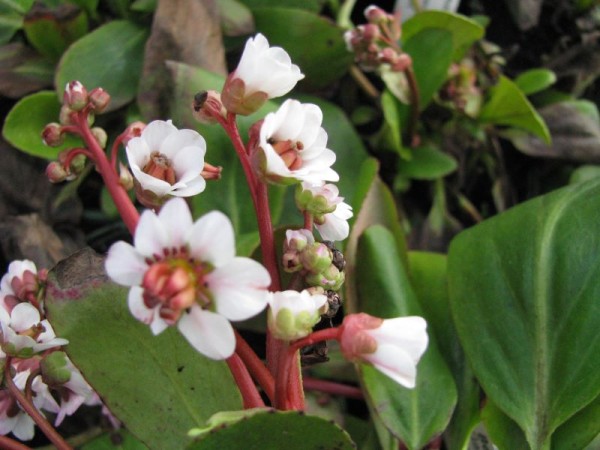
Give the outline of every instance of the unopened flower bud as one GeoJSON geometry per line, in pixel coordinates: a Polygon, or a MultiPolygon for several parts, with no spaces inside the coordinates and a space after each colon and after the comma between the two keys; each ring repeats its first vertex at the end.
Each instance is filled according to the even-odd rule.
{"type": "Polygon", "coordinates": [[[59,183],[66,180],[68,173],[62,165],[57,161],[53,161],[48,164],[46,171],[46,175],[51,183],[59,183]]]}
{"type": "Polygon", "coordinates": [[[82,154],[79,154],[72,158],[69,168],[74,178],[81,173],[82,173],[85,167],[87,158],[86,157],[86,156],[82,154]]]}
{"type": "Polygon", "coordinates": [[[61,107],[59,115],[59,121],[61,125],[72,125],[73,123],[71,116],[75,111],[65,104],[64,103],[61,107]]]}
{"type": "Polygon", "coordinates": [[[218,123],[217,117],[226,118],[227,112],[221,101],[221,94],[212,90],[199,92],[195,95],[192,106],[194,118],[201,123],[210,124],[218,123]]]}
{"type": "Polygon", "coordinates": [[[63,129],[61,125],[57,123],[49,123],[44,129],[42,133],[42,138],[45,145],[52,147],[57,147],[61,145],[64,141],[64,134],[63,129]]]}
{"type": "Polygon", "coordinates": [[[396,72],[403,72],[409,68],[412,64],[412,59],[409,54],[403,53],[399,55],[398,54],[397,58],[391,66],[392,70],[396,72]]]}
{"type": "Polygon", "coordinates": [[[122,134],[122,143],[126,146],[130,140],[136,137],[140,137],[146,125],[145,123],[140,121],[135,122],[130,124],[122,134]]]}
{"type": "Polygon", "coordinates": [[[66,84],[63,96],[63,104],[67,106],[74,111],[81,111],[88,103],[89,99],[87,89],[78,81],[72,81],[66,84]]]}
{"type": "Polygon", "coordinates": [[[305,269],[312,273],[319,273],[327,269],[332,263],[332,254],[329,248],[324,243],[316,242],[306,247],[300,254],[300,261],[305,269]]]}
{"type": "Polygon", "coordinates": [[[300,292],[289,290],[288,291],[274,292],[269,300],[270,309],[268,311],[268,326],[270,331],[276,338],[289,341],[304,337],[311,333],[312,329],[320,320],[320,308],[325,304],[327,300],[326,296],[321,294],[312,295],[306,290],[300,292]]]}
{"type": "Polygon", "coordinates": [[[376,24],[389,20],[390,15],[386,11],[375,5],[370,5],[365,9],[364,14],[369,23],[376,24]]]}
{"type": "Polygon", "coordinates": [[[331,264],[327,269],[319,273],[312,273],[306,276],[305,281],[312,286],[320,286],[327,290],[338,291],[341,287],[345,280],[345,273],[339,270],[335,265],[331,264]]]}
{"type": "Polygon", "coordinates": [[[286,238],[283,244],[283,258],[282,256],[284,270],[291,273],[303,269],[303,265],[300,259],[301,252],[310,244],[314,244],[314,238],[311,232],[305,229],[298,230],[286,230],[286,238]]]}
{"type": "Polygon", "coordinates": [[[364,43],[370,43],[375,41],[379,38],[381,34],[379,29],[376,25],[370,24],[367,24],[359,26],[359,30],[362,35],[362,39],[364,43]]]}
{"type": "Polygon", "coordinates": [[[102,149],[106,148],[107,143],[107,139],[108,139],[106,131],[102,128],[98,127],[92,127],[91,132],[94,137],[102,149]]]}
{"type": "Polygon", "coordinates": [[[110,102],[110,94],[103,89],[99,87],[92,89],[89,95],[89,100],[93,106],[94,111],[99,114],[103,112],[107,107],[110,102]]]}
{"type": "Polygon", "coordinates": [[[124,164],[120,162],[119,165],[119,184],[126,190],[133,189],[134,185],[134,180],[133,176],[128,168],[124,164]]]}
{"type": "Polygon", "coordinates": [[[42,379],[48,386],[55,387],[61,386],[66,383],[71,379],[71,371],[68,366],[67,357],[65,353],[61,351],[55,351],[45,356],[44,356],[40,364],[40,368],[42,376],[42,379]]]}

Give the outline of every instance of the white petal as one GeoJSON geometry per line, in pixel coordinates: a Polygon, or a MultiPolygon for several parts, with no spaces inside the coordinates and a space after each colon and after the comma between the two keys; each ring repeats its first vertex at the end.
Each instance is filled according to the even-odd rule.
{"type": "Polygon", "coordinates": [[[204,168],[204,149],[197,147],[188,146],[181,149],[172,159],[173,168],[175,172],[177,180],[185,183],[198,177],[204,168]]]}
{"type": "Polygon", "coordinates": [[[179,247],[185,244],[185,235],[192,226],[192,217],[188,206],[185,200],[181,199],[171,199],[163,205],[158,215],[158,217],[168,235],[168,240],[172,246],[179,247]]]}
{"type": "Polygon", "coordinates": [[[159,150],[163,141],[172,133],[177,132],[177,128],[169,121],[155,120],[147,125],[142,132],[141,137],[147,144],[151,152],[159,150]]]}
{"type": "Polygon", "coordinates": [[[375,353],[364,355],[363,358],[372,364],[380,371],[398,383],[408,388],[415,388],[416,380],[416,365],[414,361],[408,353],[397,347],[392,345],[385,344],[379,345],[375,353]]]}
{"type": "Polygon", "coordinates": [[[40,313],[34,306],[28,303],[20,303],[15,306],[11,313],[11,320],[10,325],[15,331],[20,332],[26,330],[39,323],[40,323],[40,313]]]}
{"type": "Polygon", "coordinates": [[[147,142],[140,137],[133,137],[128,143],[126,147],[126,153],[129,165],[133,171],[137,170],[141,171],[149,161],[151,152],[148,146],[147,142]]]}
{"type": "Polygon", "coordinates": [[[168,194],[172,189],[172,185],[165,181],[154,177],[150,175],[145,173],[133,166],[130,167],[134,176],[138,181],[144,190],[148,190],[154,193],[158,196],[164,196],[168,194]]]}
{"type": "Polygon", "coordinates": [[[367,331],[368,333],[380,343],[394,345],[407,353],[413,360],[416,363],[425,351],[428,344],[428,336],[426,331],[427,323],[422,317],[414,316],[402,317],[390,319],[386,319],[379,328],[367,331]]]}
{"type": "Polygon", "coordinates": [[[149,324],[152,322],[155,313],[153,309],[148,308],[145,304],[143,300],[143,288],[138,286],[134,286],[129,290],[128,299],[128,306],[130,311],[135,318],[144,323],[149,324]]]}
{"type": "Polygon", "coordinates": [[[191,308],[189,313],[183,315],[177,324],[180,331],[192,346],[198,351],[211,359],[220,360],[228,358],[232,355],[235,349],[235,336],[231,325],[227,319],[219,315],[195,306],[191,308]]]}
{"type": "Polygon", "coordinates": [[[34,421],[30,417],[30,416],[23,412],[19,412],[16,417],[13,427],[11,431],[17,438],[23,441],[27,441],[33,439],[34,435],[34,421]]]}
{"type": "Polygon", "coordinates": [[[139,254],[133,246],[125,242],[121,241],[114,244],[110,247],[105,264],[105,269],[109,277],[118,284],[129,286],[140,285],[142,281],[144,274],[148,267],[143,256],[139,254]]]}
{"type": "Polygon", "coordinates": [[[175,197],[188,197],[193,196],[199,193],[204,191],[206,186],[206,181],[199,174],[195,179],[184,182],[179,182],[173,185],[173,189],[169,194],[175,197]]]}
{"type": "Polygon", "coordinates": [[[135,231],[134,241],[136,250],[144,257],[163,256],[165,248],[169,248],[172,246],[166,229],[156,215],[151,210],[145,210],[142,214],[135,231]]]}
{"type": "Polygon", "coordinates": [[[235,255],[235,246],[233,226],[228,218],[222,213],[218,211],[213,211],[201,217],[190,229],[187,234],[186,239],[190,248],[191,254],[199,260],[209,262],[216,267],[218,267],[232,260],[235,255]]]}
{"type": "Polygon", "coordinates": [[[197,155],[202,159],[204,156],[206,149],[206,144],[204,138],[194,130],[188,129],[181,129],[173,132],[168,135],[161,144],[159,151],[171,160],[185,147],[190,147],[194,148],[197,155]]]}

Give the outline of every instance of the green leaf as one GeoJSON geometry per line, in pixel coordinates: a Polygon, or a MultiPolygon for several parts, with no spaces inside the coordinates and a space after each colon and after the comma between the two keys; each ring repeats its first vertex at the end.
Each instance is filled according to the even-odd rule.
{"type": "Polygon", "coordinates": [[[325,87],[343,76],[352,62],[353,58],[352,54],[347,51],[343,36],[344,30],[325,18],[307,11],[278,7],[253,8],[256,29],[267,37],[271,45],[280,46],[288,52],[293,62],[299,66],[301,70],[307,77],[298,84],[304,89],[309,89],[313,90],[325,87]]]}
{"type": "Polygon", "coordinates": [[[89,249],[85,249],[58,264],[49,274],[46,302],[47,314],[57,335],[69,340],[66,352],[110,409],[134,435],[152,449],[183,448],[190,442],[186,432],[193,427],[204,426],[205,421],[215,413],[224,409],[240,409],[242,405],[239,393],[226,364],[208,359],[196,352],[174,327],[154,337],[149,327],[133,318],[127,307],[127,289],[109,282],[104,272],[104,260],[89,249]]]}
{"type": "Polygon", "coordinates": [[[41,134],[45,126],[51,122],[57,122],[60,110],[60,104],[54,92],[48,91],[42,91],[23,98],[14,106],[7,116],[2,131],[4,139],[16,148],[26,153],[51,160],[56,158],[59,152],[65,149],[81,145],[81,141],[69,134],[61,147],[48,147],[42,142],[41,134]]]}
{"type": "Polygon", "coordinates": [[[222,29],[225,36],[238,36],[251,33],[254,31],[254,19],[250,10],[243,2],[236,0],[222,0],[217,3],[222,29]]]}
{"type": "Polygon", "coordinates": [[[551,139],[549,131],[544,121],[537,112],[516,84],[505,76],[500,76],[499,82],[493,87],[490,90],[489,98],[482,108],[479,119],[483,123],[487,123],[517,127],[526,130],[544,140],[546,144],[550,144],[551,139]]]}
{"type": "Polygon", "coordinates": [[[321,0],[239,0],[251,9],[280,7],[285,8],[306,10],[310,12],[317,13],[321,10],[321,0]]]}
{"type": "Polygon", "coordinates": [[[351,450],[356,448],[347,433],[334,423],[315,416],[308,416],[301,412],[292,411],[282,412],[271,410],[266,412],[260,412],[233,423],[226,424],[213,430],[202,438],[186,448],[190,450],[219,450],[240,448],[243,442],[243,450],[313,450],[328,449],[351,450]]]}
{"type": "Polygon", "coordinates": [[[449,67],[452,61],[453,43],[451,32],[443,29],[435,28],[425,28],[406,39],[403,45],[403,50],[410,55],[413,61],[413,68],[419,90],[420,100],[420,110],[425,109],[435,94],[447,79],[449,67]]]}
{"type": "Polygon", "coordinates": [[[474,377],[473,372],[467,362],[451,318],[447,287],[447,255],[427,252],[417,252],[413,251],[408,253],[411,282],[420,301],[424,316],[427,320],[429,333],[435,335],[441,354],[451,371],[454,378],[458,393],[458,401],[450,422],[445,432],[445,440],[450,449],[467,449],[472,431],[479,422],[480,396],[479,386],[474,377]]]}
{"type": "Polygon", "coordinates": [[[516,423],[503,413],[493,402],[488,399],[484,408],[481,413],[482,418],[486,429],[492,441],[501,449],[520,450],[531,450],[523,432],[516,423]]]}
{"type": "Polygon", "coordinates": [[[23,26],[28,42],[42,55],[54,62],[58,60],[68,46],[84,35],[88,32],[88,22],[86,13],[73,4],[65,3],[60,8],[49,9],[40,14],[32,14],[26,17],[23,26]]]}
{"type": "Polygon", "coordinates": [[[387,130],[383,132],[387,132],[392,146],[392,150],[394,151],[404,159],[408,161],[411,157],[411,152],[403,147],[402,142],[401,115],[401,106],[398,100],[389,89],[385,89],[381,97],[381,104],[384,116],[384,122],[387,130]]]}
{"type": "Polygon", "coordinates": [[[557,79],[555,73],[548,69],[538,68],[536,69],[531,69],[520,74],[514,81],[517,86],[524,94],[529,95],[539,92],[549,87],[555,83],[557,79]]]}
{"type": "Polygon", "coordinates": [[[398,173],[409,178],[424,180],[434,180],[445,176],[455,171],[457,167],[457,163],[455,159],[449,155],[430,145],[426,145],[412,149],[412,158],[408,161],[399,161],[398,173]]]}
{"type": "Polygon", "coordinates": [[[88,90],[98,87],[105,89],[111,96],[110,110],[114,110],[123,106],[135,98],[143,61],[144,45],[149,32],[145,29],[127,21],[120,20],[111,22],[95,30],[79,40],[69,47],[60,60],[55,79],[57,92],[61,98],[66,84],[70,81],[77,80],[84,84],[88,90]]]}
{"type": "MultiPolygon", "coordinates": [[[[407,445],[408,449],[421,449],[434,436],[446,428],[456,402],[457,393],[452,376],[438,350],[435,339],[431,338],[426,352],[417,367],[417,386],[413,389],[404,388],[371,366],[361,365],[359,371],[369,405],[393,434],[407,445]]],[[[414,315],[423,315],[409,278],[406,266],[398,253],[394,235],[381,225],[375,225],[366,229],[359,241],[356,268],[359,302],[359,310],[378,317],[387,318],[414,315]]]]}
{"type": "Polygon", "coordinates": [[[585,448],[589,450],[594,450],[599,447],[592,444],[590,447],[585,447],[600,435],[600,396],[593,401],[573,416],[566,422],[557,428],[552,437],[552,448],[563,450],[576,450],[585,448]]]}
{"type": "Polygon", "coordinates": [[[22,0],[18,1],[12,0],[0,0],[0,45],[2,45],[10,41],[10,40],[17,31],[22,28],[24,16],[32,6],[34,0],[22,0]]]}
{"type": "Polygon", "coordinates": [[[532,449],[547,448],[554,430],[600,394],[600,380],[597,376],[600,366],[600,314],[597,307],[600,285],[597,281],[600,274],[600,237],[596,232],[600,222],[600,181],[596,180],[574,185],[524,203],[500,215],[485,221],[457,236],[449,249],[449,287],[451,306],[457,329],[466,354],[476,375],[488,397],[523,429],[532,449]]]}
{"type": "Polygon", "coordinates": [[[81,447],[81,450],[147,450],[147,447],[135,438],[135,437],[125,430],[121,429],[122,430],[115,431],[111,433],[106,433],[91,441],[81,447]],[[120,442],[116,446],[115,442],[120,442]]]}
{"type": "Polygon", "coordinates": [[[411,38],[423,30],[433,28],[447,31],[451,33],[452,53],[454,61],[461,59],[467,49],[475,42],[483,37],[485,30],[479,23],[462,15],[439,10],[426,10],[415,15],[402,24],[402,39],[406,42],[411,38]]]}

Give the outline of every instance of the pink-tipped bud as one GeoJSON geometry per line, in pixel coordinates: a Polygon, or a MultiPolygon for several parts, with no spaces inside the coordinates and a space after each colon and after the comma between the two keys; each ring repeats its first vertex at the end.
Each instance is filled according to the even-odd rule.
{"type": "Polygon", "coordinates": [[[370,5],[365,9],[364,14],[369,23],[373,24],[377,24],[386,21],[390,19],[390,15],[386,11],[375,5],[370,5]]]}
{"type": "Polygon", "coordinates": [[[73,123],[72,116],[75,112],[75,111],[65,104],[63,104],[60,110],[59,119],[60,124],[63,125],[72,125],[73,123]]]}
{"type": "Polygon", "coordinates": [[[380,32],[379,28],[375,25],[371,24],[366,24],[360,27],[360,28],[362,32],[362,37],[363,41],[368,42],[372,42],[379,38],[381,33],[380,32]]]}
{"type": "Polygon", "coordinates": [[[200,122],[200,123],[211,124],[217,123],[219,118],[226,119],[227,111],[223,105],[221,99],[221,94],[212,90],[199,92],[195,95],[192,106],[194,118],[200,122]]]}
{"type": "Polygon", "coordinates": [[[88,103],[89,99],[87,89],[78,81],[71,81],[66,85],[63,96],[63,104],[75,111],[79,111],[83,109],[88,103]]]}
{"type": "Polygon", "coordinates": [[[65,169],[60,163],[56,161],[51,161],[48,165],[46,169],[46,175],[51,183],[58,183],[62,182],[66,180],[69,174],[65,169]]]}
{"type": "Polygon", "coordinates": [[[107,139],[108,139],[106,131],[102,128],[98,127],[91,128],[91,132],[101,148],[106,148],[107,143],[107,139]]]}
{"type": "Polygon", "coordinates": [[[63,129],[61,125],[57,123],[49,123],[44,129],[42,133],[42,138],[45,145],[52,147],[57,147],[61,145],[64,141],[64,134],[63,129]]]}
{"type": "Polygon", "coordinates": [[[309,272],[317,274],[327,269],[332,263],[332,252],[324,243],[316,242],[304,248],[300,255],[300,260],[304,268],[309,272]]]}
{"type": "Polygon", "coordinates": [[[99,87],[92,89],[89,95],[89,100],[92,105],[95,112],[99,114],[105,111],[105,110],[109,104],[111,99],[110,94],[103,89],[99,87]]]}
{"type": "Polygon", "coordinates": [[[133,176],[128,168],[124,164],[120,162],[119,165],[119,184],[126,190],[133,189],[134,185],[134,180],[133,176]]]}
{"type": "Polygon", "coordinates": [[[126,146],[130,140],[136,137],[140,137],[146,125],[145,122],[137,121],[130,124],[122,134],[121,139],[122,143],[126,146]]]}
{"type": "Polygon", "coordinates": [[[403,72],[412,66],[412,59],[408,54],[404,53],[403,53],[399,55],[398,56],[396,60],[392,65],[391,67],[393,71],[398,72],[403,72]]]}

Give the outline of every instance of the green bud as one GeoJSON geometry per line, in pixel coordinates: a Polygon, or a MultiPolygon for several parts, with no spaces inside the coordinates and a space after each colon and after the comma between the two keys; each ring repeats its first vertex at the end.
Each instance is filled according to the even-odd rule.
{"type": "Polygon", "coordinates": [[[275,338],[287,341],[295,340],[307,336],[312,332],[312,328],[320,321],[320,316],[317,311],[311,312],[305,310],[294,313],[293,311],[287,308],[281,308],[278,312],[275,318],[270,308],[268,312],[268,326],[275,338]]]}
{"type": "Polygon", "coordinates": [[[67,357],[65,353],[61,351],[55,351],[44,357],[40,364],[42,374],[42,378],[45,383],[50,386],[59,386],[69,381],[71,377],[71,372],[67,365],[67,357]]]}
{"type": "Polygon", "coordinates": [[[300,254],[300,260],[305,269],[312,273],[318,273],[324,271],[331,265],[333,256],[331,250],[323,243],[317,242],[306,247],[300,254]]]}
{"type": "Polygon", "coordinates": [[[305,280],[309,285],[314,286],[318,286],[322,287],[327,290],[338,291],[341,287],[345,279],[345,274],[338,269],[335,265],[331,264],[328,268],[323,271],[319,273],[313,273],[308,275],[305,280]]]}

